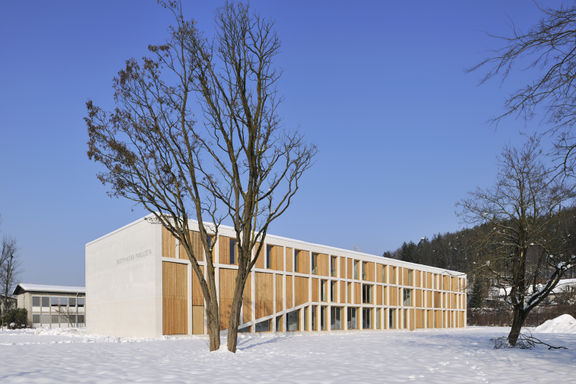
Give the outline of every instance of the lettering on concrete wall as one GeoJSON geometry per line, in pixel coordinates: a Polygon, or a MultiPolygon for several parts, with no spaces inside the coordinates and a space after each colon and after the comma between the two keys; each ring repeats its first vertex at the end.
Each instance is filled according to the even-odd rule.
{"type": "Polygon", "coordinates": [[[116,259],[116,264],[118,265],[135,261],[146,257],[151,255],[152,253],[151,249],[147,249],[136,253],[130,254],[126,256],[116,259]]]}

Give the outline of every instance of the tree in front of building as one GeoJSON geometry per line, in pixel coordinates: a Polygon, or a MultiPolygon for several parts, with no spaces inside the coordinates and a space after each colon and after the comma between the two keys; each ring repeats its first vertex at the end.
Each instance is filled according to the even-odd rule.
{"type": "Polygon", "coordinates": [[[501,163],[496,184],[491,188],[478,190],[470,194],[470,198],[463,200],[460,204],[463,213],[470,222],[484,224],[490,229],[486,234],[485,245],[491,250],[485,268],[489,270],[505,294],[505,301],[512,306],[513,316],[511,329],[507,339],[509,346],[516,345],[523,324],[530,311],[542,302],[552,291],[566,272],[574,268],[576,263],[574,238],[576,233],[571,233],[570,226],[564,225],[564,221],[556,219],[564,207],[573,204],[574,195],[572,187],[566,184],[566,178],[546,167],[543,162],[543,154],[537,139],[531,138],[521,149],[507,148],[502,152],[501,163]]]}
{"type": "Polygon", "coordinates": [[[12,300],[10,300],[11,295],[16,279],[18,262],[17,264],[16,253],[17,248],[15,239],[5,236],[4,236],[1,242],[0,249],[0,318],[2,318],[3,312],[10,309],[12,305],[12,300]]]}
{"type": "Polygon", "coordinates": [[[194,22],[184,19],[180,4],[172,2],[162,4],[174,14],[176,23],[167,42],[148,46],[149,56],[140,60],[130,59],[114,80],[115,109],[107,112],[87,101],[88,115],[86,119],[89,136],[89,158],[103,165],[106,170],[97,177],[109,186],[111,195],[135,201],[151,213],[155,219],[175,237],[187,254],[204,296],[211,351],[220,347],[220,321],[213,252],[220,225],[227,220],[234,227],[238,266],[228,332],[228,349],[235,353],[244,287],[248,276],[262,250],[270,224],[285,212],[300,187],[301,177],[310,166],[316,149],[306,144],[300,134],[283,130],[278,113],[280,100],[276,91],[280,73],[273,63],[281,45],[272,23],[250,12],[247,5],[228,3],[217,12],[215,33],[212,39],[198,31],[194,22]],[[197,220],[204,255],[197,254],[189,227],[189,219],[197,220]],[[202,271],[199,262],[203,258],[206,262],[206,276],[202,271]]]}

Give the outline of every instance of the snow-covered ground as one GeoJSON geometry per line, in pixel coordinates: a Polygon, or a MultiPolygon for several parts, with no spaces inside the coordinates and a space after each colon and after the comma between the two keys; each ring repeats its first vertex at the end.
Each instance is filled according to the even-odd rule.
{"type": "Polygon", "coordinates": [[[49,331],[20,330],[16,331],[0,331],[0,383],[276,383],[460,383],[573,383],[576,370],[576,334],[545,333],[533,335],[551,344],[567,346],[568,350],[547,350],[543,345],[534,350],[494,349],[490,339],[507,335],[508,328],[473,327],[459,330],[438,330],[334,333],[330,334],[242,335],[239,342],[239,351],[236,355],[223,351],[208,353],[207,339],[198,337],[177,337],[158,340],[123,339],[91,336],[77,330],[49,331]]]}

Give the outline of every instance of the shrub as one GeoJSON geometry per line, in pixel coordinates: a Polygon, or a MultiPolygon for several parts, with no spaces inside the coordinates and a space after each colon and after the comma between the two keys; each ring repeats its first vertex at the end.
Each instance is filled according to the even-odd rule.
{"type": "Polygon", "coordinates": [[[2,318],[2,323],[11,327],[12,328],[22,328],[27,326],[27,310],[23,308],[17,308],[15,309],[11,309],[7,311],[2,318]]]}

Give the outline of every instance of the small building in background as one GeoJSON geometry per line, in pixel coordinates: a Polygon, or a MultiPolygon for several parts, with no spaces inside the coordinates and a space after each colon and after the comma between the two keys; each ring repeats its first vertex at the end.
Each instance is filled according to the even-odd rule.
{"type": "Polygon", "coordinates": [[[13,293],[17,298],[17,308],[26,308],[28,315],[28,324],[35,328],[43,327],[48,328],[85,327],[85,320],[86,306],[85,297],[85,287],[69,286],[44,285],[24,283],[20,283],[16,287],[13,293]]]}

